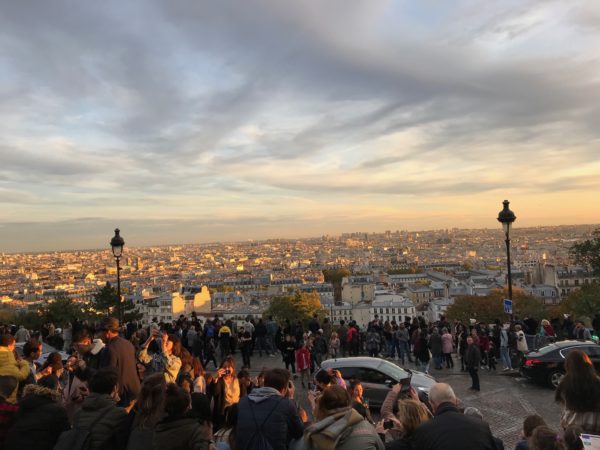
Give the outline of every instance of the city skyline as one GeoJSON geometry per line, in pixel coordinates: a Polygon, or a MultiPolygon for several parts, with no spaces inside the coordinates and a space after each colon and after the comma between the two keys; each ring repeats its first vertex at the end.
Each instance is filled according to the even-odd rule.
{"type": "Polygon", "coordinates": [[[496,216],[506,198],[517,216],[516,227],[600,223],[599,96],[597,69],[600,5],[587,2],[488,2],[485,7],[469,2],[428,2],[356,1],[350,9],[344,1],[282,3],[273,0],[229,1],[217,2],[44,3],[10,2],[2,7],[0,45],[0,252],[107,247],[114,227],[120,227],[128,245],[149,245],[313,236],[359,230],[369,231],[499,227],[496,216]]]}

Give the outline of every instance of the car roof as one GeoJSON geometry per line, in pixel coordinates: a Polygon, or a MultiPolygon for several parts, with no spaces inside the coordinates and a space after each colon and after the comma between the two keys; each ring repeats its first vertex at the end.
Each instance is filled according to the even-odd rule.
{"type": "Polygon", "coordinates": [[[563,341],[558,341],[551,344],[549,345],[553,345],[559,348],[562,348],[576,346],[580,346],[599,345],[594,342],[595,341],[587,340],[589,341],[573,340],[567,340],[563,341]]]}
{"type": "Polygon", "coordinates": [[[377,369],[381,365],[384,360],[379,358],[365,357],[345,357],[347,358],[334,359],[330,359],[322,362],[322,366],[326,368],[349,367],[364,367],[368,368],[377,369]]]}

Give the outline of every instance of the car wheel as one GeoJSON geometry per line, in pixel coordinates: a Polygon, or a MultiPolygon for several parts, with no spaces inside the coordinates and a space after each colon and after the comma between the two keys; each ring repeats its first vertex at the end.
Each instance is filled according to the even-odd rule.
{"type": "Polygon", "coordinates": [[[548,377],[548,382],[551,387],[555,389],[556,389],[565,375],[565,373],[561,371],[557,370],[555,370],[550,373],[548,377]]]}

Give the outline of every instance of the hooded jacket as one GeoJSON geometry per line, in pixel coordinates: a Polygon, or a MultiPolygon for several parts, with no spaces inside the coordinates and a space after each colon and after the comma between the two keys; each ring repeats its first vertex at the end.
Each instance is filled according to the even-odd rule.
{"type": "Polygon", "coordinates": [[[81,406],[80,410],[76,412],[73,422],[73,426],[89,429],[91,424],[96,422],[90,431],[90,449],[124,449],[127,443],[128,437],[129,418],[125,410],[121,407],[117,407],[113,398],[107,394],[101,394],[92,392],[86,397],[81,406]],[[95,421],[103,414],[99,421],[95,421]]]}
{"type": "Polygon", "coordinates": [[[212,447],[211,442],[210,429],[205,425],[201,425],[197,419],[192,417],[183,416],[175,418],[168,418],[160,422],[156,427],[154,434],[152,448],[158,450],[207,450],[212,447]]]}
{"type": "MultiPolygon", "coordinates": [[[[17,362],[12,351],[7,346],[0,346],[0,375],[5,376],[12,376],[16,378],[18,382],[24,381],[29,377],[31,370],[27,361],[22,360],[17,362]]],[[[10,403],[16,403],[16,397],[18,389],[17,387],[5,400],[10,403]]]]}
{"type": "Polygon", "coordinates": [[[357,411],[351,408],[341,408],[325,418],[307,428],[302,444],[304,449],[309,450],[383,450],[385,447],[375,430],[357,411]]]}
{"type": "Polygon", "coordinates": [[[60,392],[33,384],[25,387],[23,393],[24,395],[19,402],[19,409],[13,426],[9,429],[4,446],[6,450],[19,450],[32,449],[41,450],[53,448],[62,432],[68,430],[70,426],[65,408],[60,403],[60,392]]]}
{"type": "Polygon", "coordinates": [[[238,421],[236,429],[237,450],[245,450],[254,437],[259,431],[256,424],[261,428],[260,432],[265,436],[271,445],[273,450],[286,450],[291,440],[300,438],[304,432],[304,427],[300,419],[295,405],[290,399],[282,397],[280,392],[271,387],[255,388],[250,395],[241,399],[238,408],[238,421]]]}

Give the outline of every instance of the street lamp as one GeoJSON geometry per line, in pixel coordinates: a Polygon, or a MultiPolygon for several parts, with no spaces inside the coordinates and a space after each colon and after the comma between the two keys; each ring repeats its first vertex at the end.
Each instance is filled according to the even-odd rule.
{"type": "Polygon", "coordinates": [[[110,243],[112,250],[113,255],[116,261],[117,271],[117,315],[119,320],[121,324],[123,319],[122,316],[121,299],[120,276],[120,259],[122,255],[123,249],[125,243],[123,238],[120,235],[120,231],[117,227],[114,237],[111,239],[110,243]]]}
{"type": "MultiPolygon", "coordinates": [[[[510,233],[513,223],[516,219],[515,215],[509,208],[509,201],[504,199],[503,204],[504,207],[503,210],[499,212],[497,220],[502,223],[502,225],[505,235],[505,239],[507,255],[508,283],[508,297],[512,302],[512,277],[511,270],[510,247],[510,233]]],[[[513,318],[513,314],[511,314],[511,321],[513,318]]]]}

